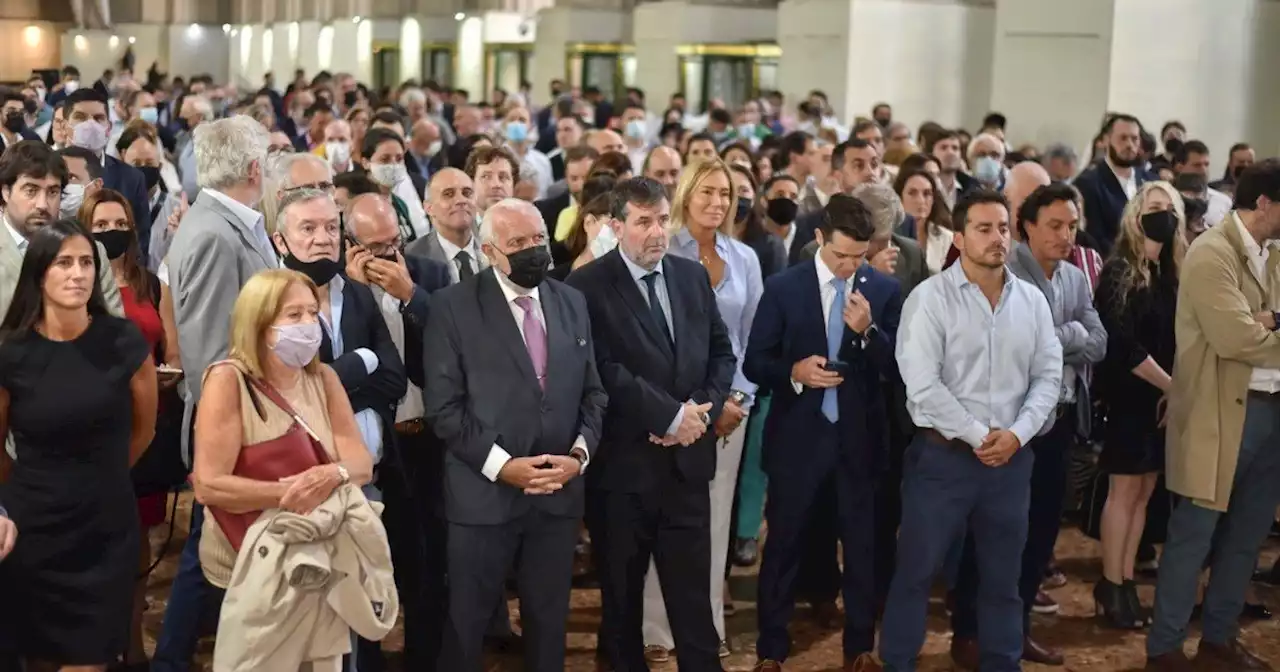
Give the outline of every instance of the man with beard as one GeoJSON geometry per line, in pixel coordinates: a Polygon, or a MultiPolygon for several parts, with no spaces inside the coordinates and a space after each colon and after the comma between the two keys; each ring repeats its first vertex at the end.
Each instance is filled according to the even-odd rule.
{"type": "Polygon", "coordinates": [[[1076,178],[1074,185],[1083,197],[1088,232],[1096,241],[1098,251],[1106,258],[1114,245],[1119,232],[1120,220],[1126,204],[1143,184],[1157,178],[1141,168],[1141,124],[1137,118],[1124,113],[1111,116],[1102,130],[1107,144],[1107,154],[1103,161],[1094,163],[1076,178]]]}
{"type": "Polygon", "coordinates": [[[1049,305],[1037,287],[1014,276],[1006,267],[1010,242],[1010,215],[1003,195],[981,190],[961,199],[954,212],[959,263],[921,283],[906,301],[897,335],[896,356],[906,389],[909,411],[918,430],[904,457],[903,506],[896,567],[884,614],[880,651],[887,671],[912,671],[925,639],[927,606],[935,574],[956,537],[967,528],[973,530],[978,571],[977,602],[981,619],[978,633],[982,668],[986,672],[1020,671],[1024,640],[1022,608],[1018,590],[1022,552],[1026,541],[1033,456],[1024,448],[1053,414],[1059,401],[1063,358],[1049,305]]]}
{"type": "Polygon", "coordinates": [[[974,187],[974,178],[964,172],[965,165],[962,153],[963,151],[960,136],[954,131],[944,131],[936,136],[931,147],[926,147],[924,151],[937,158],[940,168],[939,182],[941,187],[940,193],[948,209],[953,209],[959,197],[974,187]]]}

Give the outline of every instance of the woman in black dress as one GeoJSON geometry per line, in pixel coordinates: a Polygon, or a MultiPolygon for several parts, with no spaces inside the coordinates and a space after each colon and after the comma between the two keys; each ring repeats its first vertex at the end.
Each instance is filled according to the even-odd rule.
{"type": "Polygon", "coordinates": [[[1133,580],[1135,560],[1145,524],[1147,505],[1164,465],[1165,405],[1175,353],[1174,325],[1179,264],[1186,246],[1184,237],[1185,219],[1181,197],[1166,181],[1145,184],[1125,208],[1121,221],[1121,230],[1112,255],[1102,269],[1094,302],[1109,338],[1106,356],[1096,369],[1095,394],[1107,413],[1099,468],[1109,475],[1109,489],[1101,520],[1103,575],[1094,592],[1098,607],[1113,628],[1141,628],[1149,618],[1139,602],[1133,580]]]}
{"type": "Polygon", "coordinates": [[[12,430],[17,458],[0,495],[23,536],[0,568],[0,618],[9,618],[3,626],[31,669],[104,669],[127,649],[133,588],[138,565],[138,516],[129,470],[155,434],[157,377],[146,340],[130,321],[108,315],[96,277],[99,262],[89,233],[74,221],[60,221],[44,226],[31,237],[9,312],[0,325],[0,437],[12,430]]]}

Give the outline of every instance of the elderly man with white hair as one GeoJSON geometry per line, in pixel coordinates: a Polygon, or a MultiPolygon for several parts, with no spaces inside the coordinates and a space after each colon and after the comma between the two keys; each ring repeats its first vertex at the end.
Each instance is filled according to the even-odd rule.
{"type": "Polygon", "coordinates": [[[335,189],[333,183],[334,172],[331,166],[323,157],[309,153],[286,153],[272,156],[267,163],[267,180],[263,200],[258,207],[265,219],[265,225],[269,234],[273,234],[277,229],[279,206],[282,201],[289,193],[303,189],[312,189],[322,191],[333,197],[335,189]]]}
{"type": "Polygon", "coordinates": [[[181,177],[183,190],[189,201],[195,201],[200,189],[197,179],[198,170],[195,156],[194,131],[202,124],[213,121],[215,116],[211,103],[207,98],[197,95],[190,95],[183,99],[179,116],[187,125],[186,135],[180,135],[177,140],[178,150],[178,167],[181,177]]]}
{"type": "MultiPolygon", "coordinates": [[[[264,197],[269,132],[248,116],[239,116],[197,125],[192,134],[194,165],[191,177],[198,176],[199,193],[176,232],[168,254],[168,274],[183,365],[189,373],[186,380],[184,427],[189,427],[199,401],[203,371],[211,364],[228,356],[229,316],[242,286],[255,273],[279,265],[261,213],[255,209],[264,197]]],[[[188,668],[199,636],[199,624],[206,600],[213,597],[200,568],[199,555],[203,507],[197,503],[192,506],[191,529],[175,576],[153,664],[157,670],[184,670],[188,668]]],[[[184,458],[190,463],[190,446],[184,445],[184,458]]],[[[190,433],[183,431],[185,445],[190,433]]]]}
{"type": "Polygon", "coordinates": [[[483,669],[483,635],[519,551],[519,594],[524,625],[524,669],[534,672],[563,671],[574,547],[584,507],[584,472],[600,438],[607,399],[597,371],[586,301],[580,292],[545,276],[550,265],[545,224],[533,204],[506,198],[486,210],[480,229],[483,251],[492,264],[472,281],[452,285],[434,295],[423,344],[431,359],[425,370],[426,419],[445,447],[445,506],[449,584],[448,623],[438,669],[468,671],[483,669]]]}
{"type": "Polygon", "coordinates": [[[1000,137],[990,133],[981,133],[970,142],[966,155],[972,176],[985,188],[998,190],[1002,188],[1006,177],[1006,172],[1003,164],[1006,150],[1004,142],[1000,137]]]}

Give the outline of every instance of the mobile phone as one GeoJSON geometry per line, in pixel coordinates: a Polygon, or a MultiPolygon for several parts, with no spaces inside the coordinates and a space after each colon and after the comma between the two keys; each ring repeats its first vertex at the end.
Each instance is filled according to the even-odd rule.
{"type": "Polygon", "coordinates": [[[841,375],[845,375],[849,369],[848,363],[838,360],[828,359],[822,368],[825,371],[836,373],[841,375]]]}

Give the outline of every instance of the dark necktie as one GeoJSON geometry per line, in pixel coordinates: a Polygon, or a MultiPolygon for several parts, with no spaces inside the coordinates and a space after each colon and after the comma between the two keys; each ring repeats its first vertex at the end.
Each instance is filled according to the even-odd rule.
{"type": "Polygon", "coordinates": [[[465,281],[475,275],[471,262],[471,256],[467,251],[463,250],[458,252],[454,259],[459,271],[459,281],[465,281]]]}
{"type": "Polygon", "coordinates": [[[656,282],[660,277],[659,272],[652,272],[642,277],[647,286],[648,294],[648,301],[651,313],[667,340],[669,345],[674,346],[672,334],[656,290],[656,282]]]}

